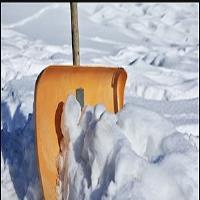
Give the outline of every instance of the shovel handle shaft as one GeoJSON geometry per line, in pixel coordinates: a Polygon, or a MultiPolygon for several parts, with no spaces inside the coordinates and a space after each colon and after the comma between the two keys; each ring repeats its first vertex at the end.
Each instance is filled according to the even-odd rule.
{"type": "Polygon", "coordinates": [[[72,44],[73,60],[73,65],[80,65],[80,61],[79,46],[79,35],[78,22],[78,18],[77,3],[75,2],[70,2],[71,18],[71,26],[72,40],[72,44]]]}

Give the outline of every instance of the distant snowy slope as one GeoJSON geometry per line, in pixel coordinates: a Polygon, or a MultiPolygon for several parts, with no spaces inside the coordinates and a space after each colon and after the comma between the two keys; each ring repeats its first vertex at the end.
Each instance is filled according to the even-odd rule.
{"type": "MultiPolygon", "coordinates": [[[[174,124],[175,129],[183,134],[185,139],[191,142],[198,148],[199,134],[199,73],[199,4],[195,3],[82,3],[78,4],[79,14],[80,46],[81,64],[98,64],[124,67],[128,74],[128,78],[125,90],[125,102],[156,112],[174,124]]],[[[1,3],[1,10],[1,139],[1,183],[2,199],[39,199],[40,195],[34,149],[34,119],[33,106],[35,81],[40,72],[47,66],[53,64],[72,64],[70,17],[69,3],[1,3]]],[[[163,166],[169,169],[173,166],[173,158],[169,158],[163,166]]],[[[147,172],[146,177],[149,177],[147,172]]]]}

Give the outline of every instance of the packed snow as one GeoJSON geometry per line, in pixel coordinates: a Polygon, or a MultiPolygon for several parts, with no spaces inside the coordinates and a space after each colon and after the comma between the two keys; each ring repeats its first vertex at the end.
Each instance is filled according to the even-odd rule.
{"type": "Polygon", "coordinates": [[[64,110],[62,122],[62,130],[65,142],[62,143],[66,145],[69,138],[70,140],[69,148],[65,145],[60,156],[60,172],[62,175],[60,184],[58,190],[58,199],[102,199],[106,200],[113,199],[135,199],[154,200],[193,199],[198,199],[198,162],[199,160],[197,147],[181,133],[177,131],[173,124],[158,114],[133,104],[126,104],[122,110],[115,114],[107,112],[103,105],[98,104],[94,107],[88,106],[81,112],[81,107],[74,96],[69,96],[64,106],[64,110]],[[68,168],[64,167],[68,162],[68,168]]]}
{"type": "MultiPolygon", "coordinates": [[[[113,114],[107,112],[103,105],[89,106],[81,112],[79,104],[73,96],[66,97],[65,110],[63,114],[63,134],[69,134],[70,139],[69,164],[68,172],[63,173],[69,178],[69,187],[62,183],[65,191],[59,195],[73,199],[109,199],[172,200],[176,199],[195,200],[199,198],[198,184],[199,156],[199,91],[199,3],[81,3],[77,5],[79,10],[80,54],[82,64],[98,64],[124,67],[128,75],[125,91],[125,106],[119,113],[113,114]]],[[[1,3],[1,144],[1,199],[41,199],[41,190],[35,158],[34,129],[34,113],[33,106],[35,81],[40,72],[47,66],[53,64],[72,64],[70,17],[69,3],[1,3]]]]}

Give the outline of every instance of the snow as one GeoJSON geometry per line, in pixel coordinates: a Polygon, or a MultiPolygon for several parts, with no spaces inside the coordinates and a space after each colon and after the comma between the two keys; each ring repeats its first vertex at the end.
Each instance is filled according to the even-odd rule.
{"type": "MultiPolygon", "coordinates": [[[[103,105],[87,108],[84,112],[92,113],[86,116],[80,112],[79,106],[73,98],[67,101],[65,109],[63,132],[68,129],[71,139],[70,148],[76,143],[76,152],[70,151],[70,176],[75,178],[70,181],[71,194],[70,198],[74,200],[73,195],[81,195],[77,199],[83,199],[92,195],[93,199],[101,196],[105,199],[157,199],[199,199],[198,187],[199,117],[199,74],[199,3],[97,3],[81,3],[78,5],[79,13],[80,39],[80,55],[82,64],[98,64],[124,67],[128,74],[128,78],[125,90],[125,108],[115,115],[107,112],[103,105]],[[84,170],[77,160],[77,156],[80,161],[85,160],[84,170]],[[82,131],[87,134],[82,136],[76,141],[82,131]],[[80,124],[75,123],[81,117],[80,124]],[[75,110],[71,115],[70,110],[75,110]]],[[[41,195],[35,158],[34,135],[34,115],[33,111],[34,87],[37,76],[46,66],[53,64],[72,64],[70,18],[69,3],[1,3],[1,10],[1,128],[1,199],[39,199],[41,195]]]]}
{"type": "Polygon", "coordinates": [[[69,149],[68,153],[66,145],[63,150],[63,154],[60,158],[62,164],[60,168],[63,175],[60,187],[64,190],[62,199],[94,199],[150,199],[158,200],[162,199],[166,200],[179,199],[198,199],[198,163],[199,159],[197,146],[189,140],[186,139],[182,133],[177,132],[173,124],[156,113],[132,104],[126,105],[119,113],[115,114],[107,112],[102,106],[89,107],[84,108],[81,115],[81,108],[79,104],[73,96],[69,96],[64,106],[63,121],[64,126],[62,130],[66,141],[70,138],[69,149]],[[69,180],[69,186],[61,185],[69,180]],[[62,168],[68,162],[68,169],[62,168]],[[68,161],[62,158],[69,156],[68,161]]]}

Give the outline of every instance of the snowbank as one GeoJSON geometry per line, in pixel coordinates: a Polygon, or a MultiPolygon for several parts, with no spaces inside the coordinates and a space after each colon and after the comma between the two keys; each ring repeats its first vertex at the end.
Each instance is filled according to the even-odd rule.
{"type": "Polygon", "coordinates": [[[198,148],[189,140],[185,139],[184,135],[176,131],[172,123],[156,113],[135,105],[131,104],[126,105],[120,112],[115,115],[106,111],[102,105],[97,105],[94,107],[85,107],[81,114],[81,108],[74,96],[69,96],[65,104],[62,119],[62,130],[64,137],[64,141],[70,139],[69,147],[69,151],[64,148],[60,159],[61,182],[58,191],[59,195],[65,199],[126,199],[163,200],[186,199],[198,199],[198,163],[199,159],[198,152],[198,148]],[[59,192],[63,190],[63,197],[59,192]]]}

